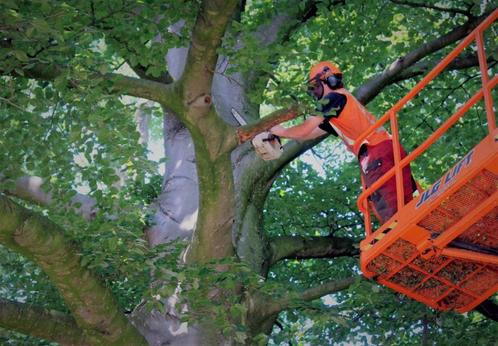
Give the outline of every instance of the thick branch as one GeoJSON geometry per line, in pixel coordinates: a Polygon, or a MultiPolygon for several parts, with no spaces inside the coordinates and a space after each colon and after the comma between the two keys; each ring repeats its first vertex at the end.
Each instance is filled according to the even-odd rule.
{"type": "Polygon", "coordinates": [[[105,75],[105,78],[109,80],[113,83],[111,91],[132,96],[143,98],[161,103],[163,105],[171,109],[178,110],[177,101],[178,96],[175,92],[175,84],[165,84],[149,80],[125,76],[123,75],[110,73],[105,75]]]}
{"type": "Polygon", "coordinates": [[[355,256],[359,254],[359,250],[354,241],[350,239],[332,236],[324,237],[283,236],[270,239],[270,247],[272,252],[271,261],[271,265],[283,259],[299,259],[322,258],[331,258],[347,256],[355,256]]]}
{"type": "Polygon", "coordinates": [[[261,315],[262,319],[265,319],[275,315],[285,310],[302,306],[304,302],[314,300],[326,295],[338,292],[342,290],[346,289],[356,281],[358,277],[351,277],[347,278],[334,280],[300,292],[290,292],[279,299],[274,298],[270,299],[265,295],[255,296],[251,302],[250,309],[256,309],[261,315]]]}
{"type": "Polygon", "coordinates": [[[221,45],[223,36],[228,23],[236,8],[237,1],[233,0],[204,0],[198,14],[196,22],[193,29],[190,49],[188,53],[186,65],[183,77],[184,89],[186,93],[185,98],[187,104],[192,104],[195,100],[204,95],[210,95],[212,82],[218,56],[217,51],[221,45]]]}
{"type": "Polygon", "coordinates": [[[59,291],[75,319],[78,326],[84,330],[91,343],[113,345],[132,344],[141,345],[146,343],[143,338],[127,320],[120,310],[110,291],[99,282],[89,271],[82,267],[80,263],[79,250],[64,237],[64,231],[58,226],[42,215],[33,212],[15,203],[0,193],[0,243],[23,255],[41,267],[59,291]]]}
{"type": "MultiPolygon", "coordinates": [[[[55,78],[63,73],[63,69],[57,65],[41,64],[35,64],[34,66],[28,69],[23,69],[23,76],[34,79],[49,81],[54,80],[55,78]]],[[[0,74],[3,75],[6,73],[0,67],[0,74]]],[[[14,71],[10,72],[16,76],[20,76],[14,71]]]]}
{"type": "Polygon", "coordinates": [[[355,91],[356,96],[364,105],[370,101],[383,89],[393,81],[400,72],[407,69],[425,57],[437,51],[454,43],[463,38],[483,20],[486,18],[489,13],[487,13],[482,16],[473,18],[462,25],[455,28],[450,32],[432,41],[420,46],[409,53],[393,62],[387,69],[380,74],[372,78],[355,91]]]}
{"type": "Polygon", "coordinates": [[[252,318],[248,320],[248,324],[252,330],[256,330],[261,332],[270,333],[272,327],[278,314],[282,311],[289,309],[302,307],[306,301],[311,301],[326,295],[338,292],[348,288],[356,281],[358,277],[349,277],[351,278],[340,279],[328,282],[312,288],[299,292],[292,291],[278,298],[270,297],[266,294],[258,291],[249,296],[248,302],[249,314],[252,318]]]}
{"type": "MultiPolygon", "coordinates": [[[[35,204],[45,206],[50,206],[53,202],[52,195],[42,189],[43,179],[36,176],[22,176],[16,179],[14,187],[4,191],[5,193],[35,204]]],[[[84,218],[88,220],[92,219],[95,215],[97,211],[95,200],[88,196],[80,194],[76,194],[71,199],[71,205],[68,207],[74,207],[76,212],[84,218]]],[[[0,181],[2,180],[1,173],[0,175],[0,181]]]]}
{"type": "Polygon", "coordinates": [[[250,164],[251,169],[245,169],[243,173],[243,177],[238,177],[239,181],[243,180],[243,186],[239,185],[242,194],[246,194],[251,197],[252,201],[258,208],[262,208],[268,192],[271,187],[273,181],[276,177],[278,172],[290,162],[298,156],[324,139],[326,136],[316,139],[304,142],[291,141],[284,145],[284,149],[281,157],[276,160],[270,161],[265,161],[261,159],[253,159],[250,164]],[[258,193],[254,195],[254,191],[258,191],[258,193]]]}
{"type": "MultiPolygon", "coordinates": [[[[114,73],[109,73],[104,75],[96,73],[88,78],[103,79],[112,82],[112,92],[143,98],[159,102],[168,107],[176,109],[177,99],[174,90],[174,84],[170,84],[166,85],[162,83],[144,79],[136,78],[114,73]]],[[[30,78],[42,80],[52,81],[63,73],[64,69],[58,66],[43,64],[35,64],[33,67],[23,70],[24,76],[30,78]]],[[[78,80],[71,80],[67,82],[73,87],[77,87],[79,83],[78,80]]],[[[13,70],[12,74],[16,76],[20,76],[13,70]]],[[[0,68],[0,75],[5,74],[0,68]]]]}
{"type": "Polygon", "coordinates": [[[51,341],[54,341],[62,345],[90,345],[89,341],[71,316],[59,312],[21,303],[0,299],[0,327],[51,341]]]}
{"type": "Polygon", "coordinates": [[[479,312],[488,318],[498,322],[498,305],[490,299],[488,299],[483,302],[474,309],[479,312]]]}
{"type": "Polygon", "coordinates": [[[267,182],[275,178],[276,173],[277,173],[284,167],[293,160],[328,137],[327,135],[321,137],[311,140],[300,142],[294,140],[290,141],[284,145],[284,151],[282,155],[276,160],[268,162],[261,160],[260,159],[259,164],[266,167],[266,169],[261,169],[261,176],[255,178],[267,185],[267,190],[272,186],[267,182]]]}
{"type": "Polygon", "coordinates": [[[128,64],[133,70],[140,78],[165,84],[169,84],[173,82],[173,78],[171,76],[168,71],[166,71],[162,73],[157,77],[151,76],[146,73],[147,67],[140,65],[135,66],[131,66],[131,63],[128,62],[128,64]]]}
{"type": "MultiPolygon", "coordinates": [[[[419,62],[408,69],[399,73],[391,82],[394,83],[411,78],[421,75],[427,74],[436,64],[427,62],[419,62]]],[[[446,71],[456,70],[460,70],[478,66],[478,57],[474,54],[469,54],[453,60],[446,68],[446,71]]],[[[494,53],[490,54],[487,60],[488,64],[496,63],[497,60],[494,58],[494,54],[498,52],[497,48],[494,53]]]]}
{"type": "Polygon", "coordinates": [[[350,287],[359,277],[350,277],[325,283],[320,285],[306,290],[302,292],[298,295],[298,298],[304,301],[309,301],[317,299],[329,294],[335,293],[346,289],[350,287]]]}
{"type": "Polygon", "coordinates": [[[392,3],[406,6],[416,8],[422,8],[431,9],[437,11],[450,13],[455,14],[461,14],[468,17],[471,15],[470,11],[457,8],[441,7],[441,6],[426,4],[428,3],[419,3],[411,1],[401,0],[391,0],[392,3]]]}

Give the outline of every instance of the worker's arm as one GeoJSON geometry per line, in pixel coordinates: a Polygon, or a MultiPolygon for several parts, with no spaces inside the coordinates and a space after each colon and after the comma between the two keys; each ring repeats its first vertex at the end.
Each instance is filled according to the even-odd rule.
{"type": "Polygon", "coordinates": [[[320,116],[311,116],[302,123],[288,128],[278,125],[274,126],[270,131],[271,133],[281,137],[299,140],[307,140],[316,138],[327,133],[318,127],[324,120],[324,118],[320,116]]]}

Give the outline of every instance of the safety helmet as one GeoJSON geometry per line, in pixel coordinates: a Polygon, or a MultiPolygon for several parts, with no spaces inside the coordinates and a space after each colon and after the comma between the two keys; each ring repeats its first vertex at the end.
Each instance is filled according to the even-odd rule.
{"type": "Polygon", "coordinates": [[[329,61],[324,61],[316,64],[311,67],[309,77],[310,80],[315,78],[317,77],[321,80],[325,80],[331,75],[338,74],[342,75],[342,73],[338,67],[329,61]]]}
{"type": "Polygon", "coordinates": [[[312,67],[310,70],[310,78],[308,81],[308,92],[318,100],[319,100],[324,96],[324,92],[323,83],[327,85],[332,89],[338,88],[342,86],[342,73],[337,66],[332,63],[328,61],[324,61],[314,65],[312,67]]]}

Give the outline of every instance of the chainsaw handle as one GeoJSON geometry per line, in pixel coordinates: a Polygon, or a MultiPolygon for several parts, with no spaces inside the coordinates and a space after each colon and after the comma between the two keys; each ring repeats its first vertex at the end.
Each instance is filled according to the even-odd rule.
{"type": "Polygon", "coordinates": [[[277,140],[281,145],[281,140],[279,136],[275,135],[276,134],[269,133],[268,137],[262,140],[263,141],[272,141],[277,140]]]}

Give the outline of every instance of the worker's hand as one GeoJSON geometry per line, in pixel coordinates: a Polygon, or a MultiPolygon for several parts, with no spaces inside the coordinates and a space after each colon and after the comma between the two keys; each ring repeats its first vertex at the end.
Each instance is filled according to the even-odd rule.
{"type": "Polygon", "coordinates": [[[272,133],[268,132],[268,137],[265,139],[263,139],[263,142],[268,141],[277,141],[281,146],[282,144],[281,140],[279,136],[272,133]]]}
{"type": "Polygon", "coordinates": [[[274,135],[282,137],[285,137],[286,128],[280,125],[275,125],[275,126],[271,128],[269,132],[274,135]]]}

